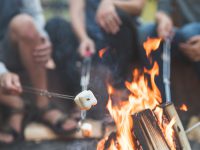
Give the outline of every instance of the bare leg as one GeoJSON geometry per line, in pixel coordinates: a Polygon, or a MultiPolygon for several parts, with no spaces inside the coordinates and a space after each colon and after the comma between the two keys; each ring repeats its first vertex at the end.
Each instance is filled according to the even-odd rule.
{"type": "MultiPolygon", "coordinates": [[[[47,83],[46,68],[43,66],[35,62],[33,55],[35,47],[42,42],[43,42],[40,36],[35,27],[33,20],[30,16],[26,15],[19,15],[14,18],[10,24],[10,33],[12,41],[17,44],[21,58],[21,60],[31,79],[33,86],[37,88],[46,90],[47,88],[47,83]]],[[[44,107],[48,105],[48,100],[46,97],[38,96],[36,100],[37,100],[37,103],[38,107],[44,107]]]]}
{"type": "MultiPolygon", "coordinates": [[[[19,15],[13,19],[10,25],[10,32],[11,38],[13,41],[18,47],[22,62],[29,75],[33,85],[36,88],[47,90],[47,79],[46,68],[43,66],[35,62],[33,55],[34,49],[42,42],[43,42],[40,36],[35,27],[33,20],[30,16],[26,15],[19,15]]],[[[45,113],[44,118],[46,119],[53,124],[55,124],[59,118],[61,118],[63,114],[60,110],[56,109],[45,113]]],[[[48,106],[49,101],[47,97],[39,96],[36,99],[38,108],[44,108],[48,106]]],[[[68,119],[63,125],[63,129],[67,130],[76,126],[76,121],[68,119]]]]}

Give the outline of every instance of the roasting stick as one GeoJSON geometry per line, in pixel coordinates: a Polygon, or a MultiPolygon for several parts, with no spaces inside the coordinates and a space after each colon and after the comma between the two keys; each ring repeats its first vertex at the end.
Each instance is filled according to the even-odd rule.
{"type": "Polygon", "coordinates": [[[22,86],[23,90],[23,92],[37,95],[46,96],[50,98],[59,98],[67,100],[74,100],[75,96],[61,94],[52,92],[50,92],[46,90],[39,89],[27,86],[22,86]]]}
{"type": "Polygon", "coordinates": [[[196,124],[189,128],[185,131],[187,134],[193,130],[200,126],[200,122],[196,123],[196,124]]]}
{"type": "MultiPolygon", "coordinates": [[[[82,91],[89,89],[88,88],[89,83],[90,79],[91,62],[91,58],[89,56],[87,59],[86,57],[83,61],[81,75],[81,79],[80,83],[82,88],[82,91]]],[[[87,114],[86,110],[81,110],[81,116],[80,125],[82,124],[85,119],[87,114]]]]}
{"type": "Polygon", "coordinates": [[[168,37],[167,39],[165,39],[163,46],[163,80],[165,88],[166,100],[167,103],[170,103],[171,102],[171,98],[170,83],[170,77],[171,67],[170,69],[171,61],[171,41],[168,37]]]}

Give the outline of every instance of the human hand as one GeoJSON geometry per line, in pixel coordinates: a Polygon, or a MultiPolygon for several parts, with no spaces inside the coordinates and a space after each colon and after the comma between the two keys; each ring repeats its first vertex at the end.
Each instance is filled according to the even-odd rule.
{"type": "Polygon", "coordinates": [[[173,23],[170,17],[166,14],[162,12],[159,12],[159,14],[158,12],[156,16],[157,20],[157,32],[159,37],[163,39],[169,38],[169,37],[173,36],[173,23]]]}
{"type": "Polygon", "coordinates": [[[185,43],[181,43],[179,46],[182,52],[192,60],[195,61],[200,61],[200,35],[197,35],[192,37],[185,43]]]}
{"type": "Polygon", "coordinates": [[[93,40],[88,37],[86,38],[84,38],[80,43],[79,50],[80,56],[84,58],[89,57],[94,54],[96,50],[95,49],[95,45],[93,41],[93,40]]]}
{"type": "Polygon", "coordinates": [[[36,62],[43,65],[44,67],[48,61],[51,57],[52,48],[51,41],[50,43],[49,39],[45,38],[42,37],[42,43],[40,44],[36,47],[35,48],[33,54],[34,58],[36,62]]]}
{"type": "Polygon", "coordinates": [[[116,9],[112,1],[113,0],[102,0],[98,8],[96,16],[96,20],[97,22],[100,26],[102,28],[108,33],[115,34],[120,30],[120,26],[122,23],[122,22],[116,11],[116,9]]]}
{"type": "Polygon", "coordinates": [[[20,77],[16,74],[9,72],[5,73],[4,73],[0,75],[0,80],[1,90],[2,88],[3,92],[13,94],[18,94],[22,92],[22,89],[21,84],[19,78],[20,77]]]}

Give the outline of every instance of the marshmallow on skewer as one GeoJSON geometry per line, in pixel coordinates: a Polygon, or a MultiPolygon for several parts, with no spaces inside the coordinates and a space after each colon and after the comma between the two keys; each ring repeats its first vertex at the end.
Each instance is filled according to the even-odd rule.
{"type": "Polygon", "coordinates": [[[81,127],[81,131],[83,136],[86,137],[91,137],[92,133],[92,125],[89,123],[86,122],[82,124],[81,127]]]}
{"type": "Polygon", "coordinates": [[[76,96],[74,100],[75,102],[81,110],[88,110],[93,106],[97,104],[97,100],[93,93],[89,90],[84,90],[86,91],[83,91],[76,96]]]}

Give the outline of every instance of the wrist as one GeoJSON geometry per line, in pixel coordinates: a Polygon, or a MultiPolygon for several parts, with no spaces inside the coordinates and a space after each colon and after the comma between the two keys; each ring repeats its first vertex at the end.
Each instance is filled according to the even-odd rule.
{"type": "Polygon", "coordinates": [[[88,35],[86,33],[78,36],[79,42],[81,42],[85,40],[86,39],[88,39],[88,35]]]}
{"type": "Polygon", "coordinates": [[[91,38],[89,36],[85,35],[86,36],[82,36],[79,40],[81,42],[85,41],[91,38]]]}
{"type": "Polygon", "coordinates": [[[156,13],[156,19],[157,23],[161,22],[163,20],[167,19],[171,20],[170,16],[168,16],[165,12],[161,11],[160,11],[156,13]]]}

